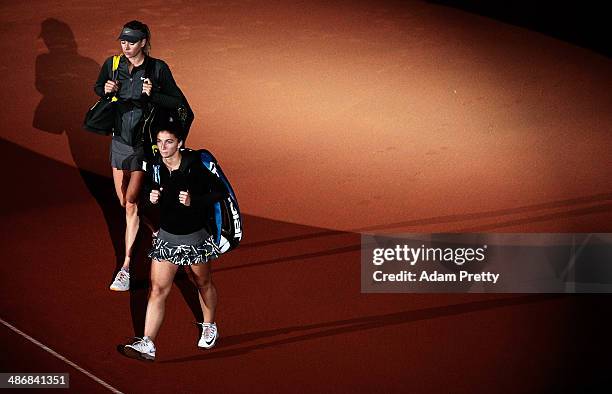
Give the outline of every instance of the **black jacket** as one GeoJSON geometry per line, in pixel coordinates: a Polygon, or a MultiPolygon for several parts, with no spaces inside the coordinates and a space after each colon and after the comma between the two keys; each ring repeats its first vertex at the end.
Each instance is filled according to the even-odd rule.
{"type": "MultiPolygon", "coordinates": [[[[142,65],[133,68],[130,74],[128,66],[129,61],[122,55],[115,75],[121,86],[117,94],[118,102],[117,118],[113,138],[131,146],[140,146],[143,142],[143,137],[140,125],[149,102],[165,108],[174,109],[182,103],[182,93],[178,87],[167,64],[161,60],[146,56],[142,65]],[[143,82],[145,78],[149,78],[153,84],[153,89],[150,97],[142,93],[143,82]],[[153,70],[152,75],[146,75],[146,70],[153,70]],[[147,62],[155,62],[151,65],[147,66],[147,62]]],[[[97,95],[104,96],[104,84],[111,79],[113,57],[111,55],[103,64],[94,88],[97,95]]]]}
{"type": "Polygon", "coordinates": [[[183,150],[181,163],[178,169],[170,172],[160,158],[147,166],[147,175],[145,187],[145,199],[150,203],[149,194],[152,189],[162,189],[158,204],[160,211],[160,227],[170,233],[179,235],[188,234],[206,228],[209,234],[213,234],[209,224],[213,214],[213,203],[228,197],[228,192],[225,186],[219,178],[209,172],[202,164],[197,151],[183,150]],[[178,201],[179,191],[189,191],[191,198],[191,205],[187,207],[178,201]],[[160,184],[155,183],[153,166],[159,167],[160,184]]]}

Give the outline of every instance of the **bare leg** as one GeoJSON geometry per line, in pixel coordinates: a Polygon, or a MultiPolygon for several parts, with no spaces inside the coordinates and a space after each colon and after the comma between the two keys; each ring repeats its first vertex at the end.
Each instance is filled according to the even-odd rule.
{"type": "Polygon", "coordinates": [[[144,335],[154,340],[158,333],[164,317],[165,309],[165,303],[172,286],[173,282],[178,266],[165,260],[161,261],[153,260],[151,264],[151,289],[148,302],[146,314],[144,335]]]}
{"type": "Polygon", "coordinates": [[[141,191],[145,173],[141,171],[135,171],[130,173],[125,198],[126,220],[125,246],[126,246],[123,268],[129,268],[129,265],[132,253],[133,246],[139,229],[140,219],[138,213],[138,200],[140,192],[141,191]]]}
{"type": "Polygon", "coordinates": [[[199,264],[189,266],[193,275],[192,277],[198,288],[200,296],[200,305],[201,303],[205,323],[213,323],[214,321],[217,304],[217,292],[212,279],[211,266],[211,262],[199,264]]]}
{"type": "Polygon", "coordinates": [[[115,168],[112,168],[112,172],[115,189],[118,199],[122,207],[125,207],[125,196],[127,189],[127,182],[130,179],[125,179],[129,174],[129,172],[115,168]]]}
{"type": "Polygon", "coordinates": [[[190,267],[185,267],[185,271],[187,274],[190,280],[196,288],[198,293],[198,298],[200,307],[203,314],[203,320],[204,318],[204,312],[206,308],[206,305],[203,298],[198,285],[195,274],[194,273],[191,269],[190,267]]]}
{"type": "Polygon", "coordinates": [[[125,254],[122,268],[129,269],[129,265],[132,252],[132,248],[139,228],[138,203],[138,199],[144,179],[144,172],[138,171],[130,172],[130,171],[113,168],[113,179],[117,196],[122,207],[126,208],[125,254]]]}

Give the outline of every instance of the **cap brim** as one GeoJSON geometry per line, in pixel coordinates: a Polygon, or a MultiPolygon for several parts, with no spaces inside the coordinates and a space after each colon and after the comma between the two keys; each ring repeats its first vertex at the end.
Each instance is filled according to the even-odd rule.
{"type": "Polygon", "coordinates": [[[141,40],[137,38],[132,36],[121,35],[116,39],[120,40],[124,40],[127,41],[131,43],[135,43],[141,40]]]}

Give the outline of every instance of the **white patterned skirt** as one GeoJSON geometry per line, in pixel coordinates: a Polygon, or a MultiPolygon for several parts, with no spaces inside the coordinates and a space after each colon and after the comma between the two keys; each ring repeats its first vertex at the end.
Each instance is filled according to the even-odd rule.
{"type": "Polygon", "coordinates": [[[178,235],[172,234],[160,229],[158,235],[153,237],[153,246],[147,256],[155,260],[166,260],[177,265],[191,265],[205,263],[218,257],[221,253],[212,236],[204,229],[185,235],[178,235]]]}

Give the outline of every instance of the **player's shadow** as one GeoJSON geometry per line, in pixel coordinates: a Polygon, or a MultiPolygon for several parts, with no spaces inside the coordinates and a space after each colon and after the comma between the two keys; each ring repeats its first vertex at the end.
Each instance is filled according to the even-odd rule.
{"type": "MultiPolygon", "coordinates": [[[[82,125],[86,111],[99,99],[92,89],[102,67],[94,60],[79,54],[74,34],[70,26],[63,21],[53,18],[47,18],[41,24],[40,37],[49,52],[38,55],[35,62],[35,88],[43,95],[34,112],[33,127],[44,132],[59,135],[65,133],[68,141],[70,152],[81,178],[87,189],[102,211],[115,254],[115,271],[109,274],[109,284],[122,263],[125,249],[125,213],[118,201],[112,179],[109,158],[110,137],[101,136],[84,130],[82,125]]],[[[138,336],[144,329],[144,317],[146,309],[150,263],[146,252],[151,243],[148,231],[142,225],[134,249],[134,254],[131,265],[132,287],[130,294],[130,304],[134,331],[138,336]]],[[[195,319],[201,321],[201,313],[196,288],[180,274],[176,282],[194,314],[195,319]]]]}
{"type": "Polygon", "coordinates": [[[57,19],[47,18],[41,24],[40,37],[49,51],[37,56],[35,64],[35,87],[43,96],[35,110],[33,120],[33,126],[41,131],[58,135],[65,132],[73,160],[86,187],[99,206],[103,214],[117,259],[123,255],[123,241],[125,225],[124,214],[118,202],[112,180],[103,174],[110,174],[109,151],[110,138],[84,131],[81,126],[88,107],[96,103],[97,97],[93,91],[93,85],[97,78],[101,66],[92,59],[79,55],[74,35],[69,25],[57,19]]]}
{"type": "Polygon", "coordinates": [[[380,315],[361,317],[350,319],[279,328],[230,336],[220,339],[214,352],[162,361],[160,363],[178,363],[213,359],[244,355],[253,351],[309,340],[339,335],[426,320],[494,309],[517,305],[522,305],[566,297],[565,295],[529,295],[507,298],[485,300],[452,305],[447,305],[417,310],[404,311],[380,315]],[[248,342],[256,342],[261,340],[265,342],[248,344],[248,342]],[[233,348],[234,345],[241,345],[233,348]]]}
{"type": "MultiPolygon", "coordinates": [[[[311,233],[291,235],[285,237],[272,239],[264,239],[241,243],[241,249],[258,248],[274,245],[287,244],[297,242],[345,235],[349,233],[365,233],[388,232],[393,229],[395,233],[408,232],[427,233],[425,227],[435,225],[447,225],[446,231],[450,231],[455,233],[480,232],[485,232],[506,227],[537,223],[545,221],[576,217],[611,211],[612,193],[607,192],[581,197],[493,210],[428,217],[397,222],[384,223],[349,229],[344,231],[320,229],[311,233]],[[468,225],[470,221],[493,220],[493,223],[468,225]],[[556,212],[546,212],[550,210],[556,210],[556,212]]],[[[270,224],[259,219],[249,224],[249,228],[265,228],[270,224]]],[[[257,234],[258,230],[251,233],[257,234]]],[[[344,252],[344,248],[338,252],[344,252]]]]}

